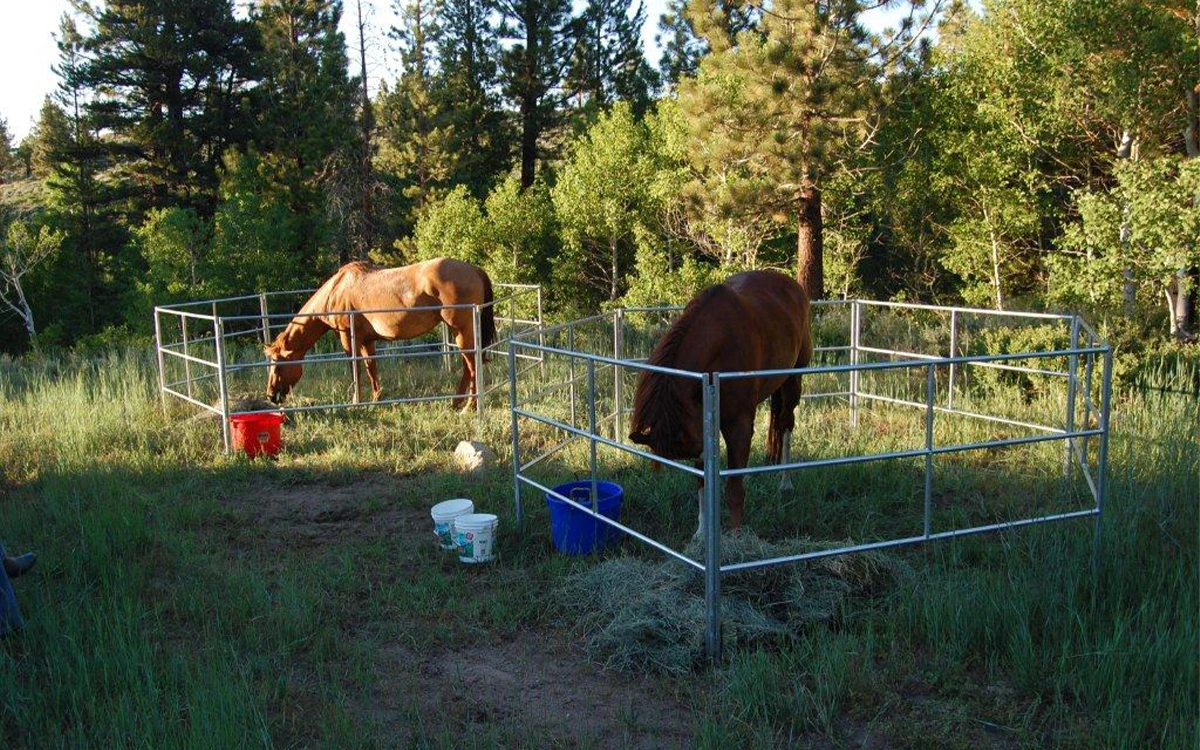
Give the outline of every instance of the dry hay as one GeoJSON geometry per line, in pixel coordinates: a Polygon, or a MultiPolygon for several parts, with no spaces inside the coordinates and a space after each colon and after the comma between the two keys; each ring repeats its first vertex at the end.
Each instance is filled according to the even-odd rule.
{"type": "MultiPolygon", "coordinates": [[[[697,666],[704,656],[704,605],[703,576],[675,561],[651,562],[628,555],[607,560],[570,577],[559,592],[559,602],[578,619],[587,656],[606,667],[625,671],[687,673],[697,666]]],[[[723,575],[721,580],[722,636],[726,649],[775,642],[795,635],[808,625],[838,620],[852,597],[870,596],[892,586],[909,571],[899,559],[879,552],[866,552],[723,575]]],[[[748,531],[721,537],[722,564],[784,556],[841,546],[804,540],[767,542],[748,531]]],[[[703,559],[703,545],[695,539],[685,552],[694,559],[703,559]]]]}
{"type": "MultiPolygon", "coordinates": [[[[235,413],[268,410],[279,408],[274,404],[260,395],[243,395],[232,397],[229,402],[228,407],[230,413],[235,413]]],[[[215,405],[219,408],[219,403],[215,405]]]]}

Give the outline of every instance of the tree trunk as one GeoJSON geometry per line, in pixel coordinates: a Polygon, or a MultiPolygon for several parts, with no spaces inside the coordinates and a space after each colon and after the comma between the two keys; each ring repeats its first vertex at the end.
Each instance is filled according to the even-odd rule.
{"type": "Polygon", "coordinates": [[[801,212],[798,223],[797,266],[797,280],[808,295],[811,300],[824,299],[823,260],[823,230],[820,191],[814,185],[803,189],[801,194],[802,202],[801,212]]]}
{"type": "Polygon", "coordinates": [[[521,191],[525,190],[532,186],[535,178],[537,143],[539,135],[538,100],[536,89],[536,62],[538,58],[538,28],[537,19],[532,13],[528,13],[525,19],[526,43],[524,54],[521,105],[522,132],[521,137],[521,191]]]}
{"type": "MultiPolygon", "coordinates": [[[[1123,306],[1124,312],[1127,317],[1133,316],[1135,309],[1137,286],[1132,266],[1127,264],[1122,272],[1124,280],[1123,285],[1123,306]]],[[[1130,207],[1127,203],[1123,208],[1123,219],[1119,232],[1119,240],[1122,254],[1127,263],[1132,251],[1130,247],[1130,240],[1132,231],[1129,221],[1130,207]]],[[[1126,160],[1134,158],[1136,146],[1130,132],[1127,130],[1123,132],[1121,142],[1118,146],[1116,156],[1118,160],[1126,160]]]]}
{"type": "Polygon", "coordinates": [[[618,244],[615,238],[610,238],[611,268],[610,301],[615,301],[618,297],[619,264],[618,263],[618,244]]]}
{"type": "MultiPolygon", "coordinates": [[[[1187,92],[1186,96],[1188,121],[1184,131],[1184,142],[1187,155],[1193,158],[1200,156],[1200,84],[1187,92]]],[[[1200,35],[1200,27],[1196,31],[1200,35]]]]}
{"type": "MultiPolygon", "coordinates": [[[[1181,267],[1176,277],[1177,298],[1174,305],[1174,317],[1177,327],[1177,336],[1191,338],[1200,287],[1200,268],[1185,269],[1181,267]],[[1178,293],[1190,279],[1191,287],[1187,294],[1178,293]]],[[[1187,156],[1192,159],[1200,158],[1200,82],[1186,92],[1186,103],[1187,125],[1184,131],[1184,142],[1187,156]]],[[[1200,37],[1200,1],[1197,1],[1196,32],[1200,37]]],[[[1200,193],[1193,197],[1193,207],[1200,206],[1200,193]]]]}
{"type": "Polygon", "coordinates": [[[1191,339],[1190,320],[1190,301],[1185,289],[1188,279],[1186,269],[1180,269],[1164,291],[1170,320],[1170,332],[1175,339],[1185,341],[1191,339]]]}
{"type": "Polygon", "coordinates": [[[520,182],[522,192],[532,186],[535,178],[537,132],[536,105],[527,99],[522,101],[521,169],[520,182]]]}
{"type": "Polygon", "coordinates": [[[992,275],[996,301],[996,310],[1004,310],[1004,303],[1000,270],[999,249],[999,243],[987,209],[984,206],[983,211],[984,219],[988,226],[988,230],[991,247],[992,275]]]}
{"type": "MultiPolygon", "coordinates": [[[[361,121],[362,139],[358,178],[356,181],[359,194],[360,226],[358,246],[355,250],[356,260],[363,260],[367,258],[371,243],[371,230],[373,209],[371,191],[371,142],[374,123],[369,91],[365,47],[365,23],[362,10],[362,0],[358,0],[356,5],[361,78],[361,121]]],[[[350,260],[346,252],[347,246],[343,244],[340,260],[342,266],[350,260]]]]}
{"type": "Polygon", "coordinates": [[[31,347],[37,348],[36,331],[33,312],[31,307],[24,294],[20,279],[20,274],[16,274],[8,283],[13,287],[18,300],[15,305],[10,304],[21,319],[29,338],[31,347]]]}

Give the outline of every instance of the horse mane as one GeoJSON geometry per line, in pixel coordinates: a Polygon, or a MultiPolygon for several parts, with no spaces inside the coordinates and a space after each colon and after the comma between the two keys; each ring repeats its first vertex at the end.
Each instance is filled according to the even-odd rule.
{"type": "MultiPolygon", "coordinates": [[[[321,285],[302,306],[299,313],[308,313],[314,311],[325,311],[331,309],[328,300],[337,288],[348,276],[363,275],[378,270],[378,266],[365,261],[353,261],[342,266],[321,285]]],[[[301,334],[311,322],[318,319],[311,316],[303,315],[293,318],[271,343],[264,346],[265,354],[272,359],[287,358],[294,349],[289,345],[293,338],[301,334]]]]}
{"type": "MultiPolygon", "coordinates": [[[[681,420],[683,406],[672,391],[672,382],[675,376],[653,371],[643,371],[644,379],[636,393],[631,423],[635,428],[653,425],[658,435],[672,430],[674,424],[681,420]]],[[[716,297],[729,291],[724,285],[718,284],[706,289],[690,301],[656,346],[647,360],[648,364],[679,369],[675,366],[682,345],[705,306],[716,297]]]]}

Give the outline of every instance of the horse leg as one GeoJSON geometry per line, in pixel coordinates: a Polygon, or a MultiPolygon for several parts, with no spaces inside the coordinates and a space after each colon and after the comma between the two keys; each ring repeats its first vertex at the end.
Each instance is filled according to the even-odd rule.
{"type": "MultiPolygon", "coordinates": [[[[788,377],[771,397],[770,425],[768,435],[768,455],[771,462],[777,464],[787,464],[791,462],[791,437],[795,423],[795,408],[800,400],[800,385],[798,377],[788,377]]],[[[789,474],[784,471],[779,487],[781,493],[790,493],[794,489],[789,474]]]]}
{"type": "Polygon", "coordinates": [[[463,408],[464,402],[466,411],[475,406],[475,364],[474,355],[471,351],[474,347],[474,338],[473,333],[463,332],[468,329],[455,327],[454,329],[456,343],[462,353],[463,369],[456,391],[456,396],[452,401],[453,408],[463,408]]]}
{"type": "MultiPolygon", "coordinates": [[[[726,444],[728,469],[743,469],[748,463],[751,441],[753,434],[753,411],[751,411],[748,418],[741,419],[728,425],[722,425],[722,431],[726,444]]],[[[731,526],[734,531],[739,530],[742,526],[745,495],[743,476],[735,476],[728,479],[725,489],[725,500],[730,512],[731,526]]]]}
{"type": "MultiPolygon", "coordinates": [[[[350,334],[348,330],[345,331],[339,330],[338,334],[343,350],[348,357],[353,357],[354,353],[350,334]]],[[[354,390],[355,373],[358,363],[354,361],[349,361],[349,373],[351,381],[351,389],[354,390]]],[[[355,392],[352,400],[357,404],[359,397],[359,393],[355,392]]]]}
{"type": "Polygon", "coordinates": [[[377,362],[374,358],[375,352],[375,342],[367,342],[360,344],[360,349],[359,356],[363,357],[366,371],[371,382],[372,390],[372,397],[373,401],[379,401],[382,394],[382,389],[379,376],[377,362]]]}
{"type": "MultiPolygon", "coordinates": [[[[706,530],[704,511],[704,480],[702,476],[697,479],[698,486],[697,493],[698,521],[697,529],[692,539],[704,540],[705,528],[706,530]]],[[[703,472],[705,462],[701,459],[696,461],[695,467],[703,472]]]]}

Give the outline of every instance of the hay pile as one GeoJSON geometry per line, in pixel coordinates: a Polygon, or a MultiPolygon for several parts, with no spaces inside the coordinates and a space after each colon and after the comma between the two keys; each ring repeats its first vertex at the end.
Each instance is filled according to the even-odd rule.
{"type": "MultiPolygon", "coordinates": [[[[251,395],[240,395],[232,397],[229,402],[229,411],[233,413],[265,410],[278,408],[277,406],[268,400],[257,394],[251,395]]],[[[216,407],[220,408],[219,402],[216,407]]]]}
{"type": "MultiPolygon", "coordinates": [[[[588,657],[608,668],[639,672],[687,673],[700,663],[704,655],[704,597],[702,576],[675,561],[653,562],[625,556],[608,560],[572,576],[559,591],[559,603],[578,619],[588,657]]],[[[852,597],[873,595],[894,585],[908,570],[899,559],[882,553],[868,552],[722,576],[722,634],[725,648],[743,647],[791,637],[809,624],[838,620],[852,597]]],[[[770,543],[749,532],[722,536],[722,563],[791,555],[835,546],[803,540],[770,543]]],[[[703,545],[694,539],[685,552],[695,559],[703,559],[703,545]]]]}

